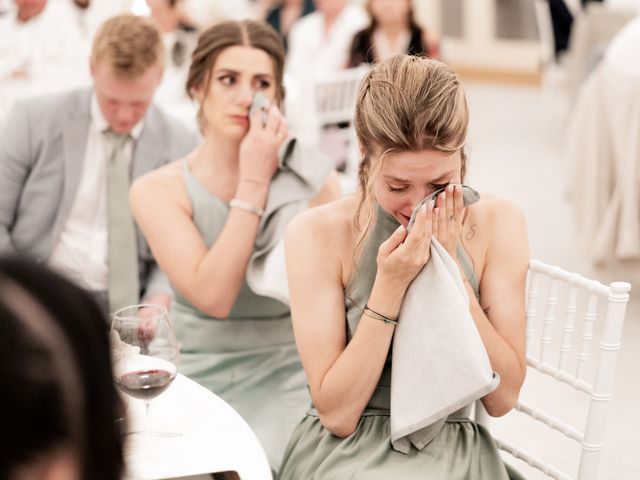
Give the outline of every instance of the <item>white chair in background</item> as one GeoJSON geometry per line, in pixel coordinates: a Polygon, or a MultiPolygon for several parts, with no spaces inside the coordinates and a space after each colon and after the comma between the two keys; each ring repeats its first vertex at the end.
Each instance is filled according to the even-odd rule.
{"type": "MultiPolygon", "coordinates": [[[[356,189],[356,174],[359,155],[353,123],[355,106],[361,81],[369,69],[368,65],[324,74],[315,78],[311,85],[309,98],[312,112],[310,116],[313,126],[314,135],[321,149],[330,156],[341,156],[346,149],[345,163],[341,180],[343,193],[350,193],[356,189]],[[336,153],[332,147],[337,147],[336,153]]],[[[334,158],[339,168],[342,159],[334,158]]]]}
{"type": "MultiPolygon", "coordinates": [[[[598,478],[598,466],[604,443],[604,434],[608,407],[612,394],[617,353],[621,346],[621,339],[626,306],[629,299],[630,283],[616,282],[607,285],[535,260],[530,261],[527,285],[526,329],[527,363],[529,367],[590,397],[589,404],[583,426],[574,427],[521,399],[515,409],[547,427],[561,433],[581,446],[577,476],[570,476],[505,439],[495,438],[498,447],[542,472],[549,477],[561,480],[593,480],[598,478]],[[598,350],[591,348],[595,329],[602,327],[602,335],[598,350]],[[578,326],[582,327],[579,343],[572,344],[573,332],[578,326]],[[563,300],[564,312],[560,320],[557,316],[559,298],[563,300]],[[603,305],[598,308],[598,302],[605,302],[606,312],[603,319],[597,316],[603,305]],[[595,360],[595,375],[590,375],[588,365],[591,360],[595,360]],[[547,293],[543,308],[538,302],[541,293],[547,293]]],[[[489,427],[489,418],[480,401],[476,401],[476,421],[489,427]]],[[[519,415],[513,411],[508,415],[519,415]]]]}

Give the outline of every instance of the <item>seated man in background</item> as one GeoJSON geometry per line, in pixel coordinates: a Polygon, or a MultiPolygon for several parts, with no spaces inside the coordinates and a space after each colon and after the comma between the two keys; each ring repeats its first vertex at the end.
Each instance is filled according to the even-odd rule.
{"type": "Polygon", "coordinates": [[[128,208],[128,188],[132,179],[185,154],[195,146],[195,138],[150,103],[161,80],[165,55],[159,30],[151,20],[127,14],[115,17],[105,22],[95,37],[90,61],[93,88],[70,91],[62,94],[35,98],[15,105],[0,132],[0,252],[16,252],[28,254],[50,265],[81,285],[95,292],[104,309],[112,310],[141,301],[169,306],[171,296],[169,286],[156,264],[142,236],[137,233],[128,208]]]}

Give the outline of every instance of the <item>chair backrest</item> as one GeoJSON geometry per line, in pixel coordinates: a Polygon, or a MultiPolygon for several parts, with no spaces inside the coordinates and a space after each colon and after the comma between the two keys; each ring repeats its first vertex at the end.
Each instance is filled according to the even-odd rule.
{"type": "Polygon", "coordinates": [[[319,127],[326,125],[352,121],[360,83],[369,68],[364,66],[353,68],[345,69],[321,75],[314,79],[312,91],[314,116],[319,127]]]}
{"type": "MultiPolygon", "coordinates": [[[[555,466],[536,457],[505,439],[495,438],[498,447],[541,471],[549,477],[564,480],[592,480],[598,478],[599,461],[603,446],[607,410],[612,394],[617,353],[621,346],[622,329],[631,285],[624,282],[615,282],[607,285],[535,260],[531,260],[527,282],[526,305],[526,339],[528,368],[535,370],[553,382],[587,395],[585,413],[580,420],[582,424],[576,427],[521,398],[516,407],[517,411],[525,414],[545,428],[545,436],[550,428],[579,444],[578,477],[568,475],[555,466]],[[595,348],[594,336],[600,337],[599,348],[595,348]],[[575,330],[581,331],[581,335],[574,342],[575,330]]],[[[486,425],[488,419],[478,400],[476,407],[476,420],[486,425]]],[[[574,412],[573,424],[579,414],[574,412]]],[[[539,439],[540,444],[549,439],[539,439]]]]}

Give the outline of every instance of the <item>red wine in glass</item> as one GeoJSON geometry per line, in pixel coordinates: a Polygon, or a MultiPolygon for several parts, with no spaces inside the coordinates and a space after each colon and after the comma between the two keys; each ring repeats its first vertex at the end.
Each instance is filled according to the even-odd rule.
{"type": "Polygon", "coordinates": [[[175,375],[168,371],[157,369],[149,369],[147,370],[141,370],[125,373],[116,379],[116,384],[126,393],[131,396],[139,399],[148,400],[155,397],[165,391],[172,381],[175,375]]]}

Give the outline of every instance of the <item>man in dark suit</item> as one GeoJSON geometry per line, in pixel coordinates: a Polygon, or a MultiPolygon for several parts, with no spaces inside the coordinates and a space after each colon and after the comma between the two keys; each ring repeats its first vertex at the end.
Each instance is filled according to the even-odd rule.
{"type": "Polygon", "coordinates": [[[171,297],[169,285],[153,258],[144,239],[135,227],[128,209],[128,188],[132,179],[185,154],[195,146],[196,138],[151,104],[154,92],[162,77],[165,55],[159,30],[150,20],[132,15],[121,15],[106,21],[95,36],[91,57],[92,88],[36,98],[15,105],[0,132],[0,252],[22,252],[45,262],[95,293],[107,310],[112,310],[141,301],[169,305],[171,297]]]}

